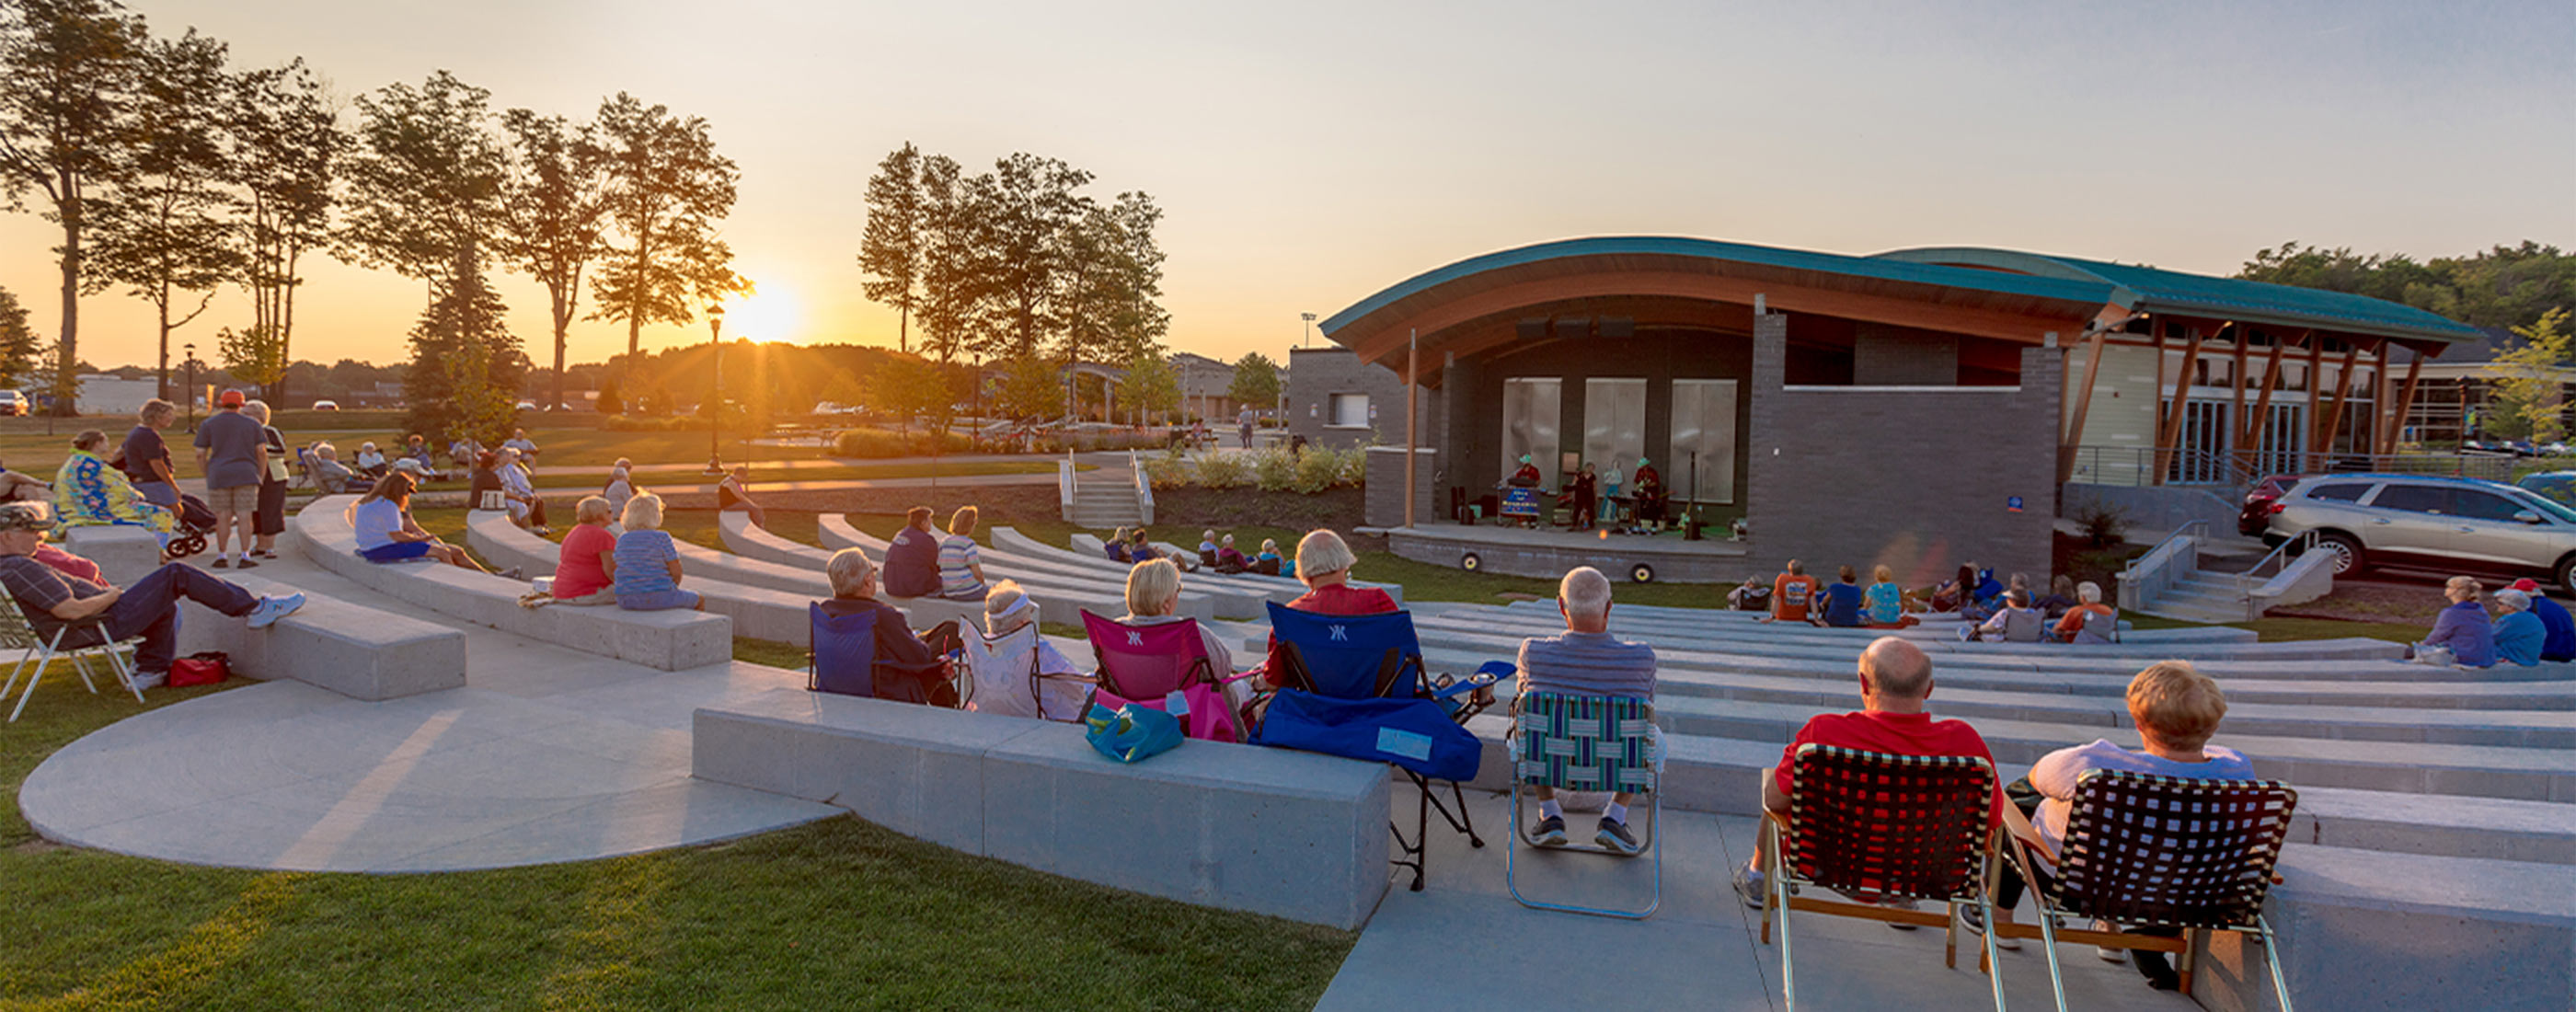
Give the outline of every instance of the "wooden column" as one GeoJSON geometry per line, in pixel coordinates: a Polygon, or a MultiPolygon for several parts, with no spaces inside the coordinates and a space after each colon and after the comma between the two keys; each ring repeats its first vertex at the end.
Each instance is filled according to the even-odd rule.
{"type": "Polygon", "coordinates": [[[2306,450],[2301,459],[2300,470],[2305,473],[2320,470],[2314,462],[2316,410],[2322,375],[2322,347],[2311,329],[2301,336],[2308,353],[2309,409],[2307,416],[2309,429],[2308,438],[2304,441],[2306,450]]]}
{"type": "Polygon", "coordinates": [[[2389,423],[2387,444],[2390,454],[2395,453],[2402,438],[2403,425],[2411,408],[2411,404],[2416,392],[2423,355],[2420,350],[2414,350],[2414,356],[2409,362],[2402,388],[2396,400],[2394,413],[2389,423]]]}
{"type": "Polygon", "coordinates": [[[2204,337],[2197,328],[2192,328],[2186,344],[2186,354],[2174,384],[2175,388],[2166,420],[2159,434],[2156,456],[2156,484],[2162,484],[2173,455],[2177,450],[2184,419],[2193,370],[2204,337]]]}
{"type": "MultiPolygon", "coordinates": [[[[2231,380],[2233,403],[2230,426],[2233,431],[2239,433],[2245,431],[2247,342],[2251,327],[2238,327],[2235,334],[2231,380]]],[[[2239,439],[2232,444],[2238,470],[2253,471],[2254,451],[2239,439]]]]}
{"type": "Polygon", "coordinates": [[[2156,444],[2148,447],[2152,472],[2144,484],[2160,486],[2163,482],[2163,470],[2160,464],[2164,456],[2164,449],[2160,438],[2165,426],[2164,406],[2166,402],[2164,390],[2164,377],[2166,365],[2166,320],[2157,317],[2151,323],[2156,371],[2154,385],[2150,392],[2156,403],[2150,442],[2156,444]]]}
{"type": "Polygon", "coordinates": [[[2107,331],[2097,331],[2087,343],[2087,361],[2071,414],[2062,433],[2058,459],[2058,483],[2063,484],[2071,480],[2079,447],[2087,421],[2092,394],[2104,352],[2107,331]]]}
{"type": "Polygon", "coordinates": [[[2359,351],[2359,345],[2347,342],[2347,352],[2339,368],[2336,387],[2333,394],[2333,401],[2322,436],[2312,436],[2311,443],[2317,452],[2331,455],[2333,436],[2340,427],[2355,365],[2359,351]]]}
{"type": "MultiPolygon", "coordinates": [[[[2245,420],[2240,432],[2240,445],[2254,447],[2259,452],[2259,436],[2268,423],[2268,411],[2272,394],[2279,384],[2281,362],[2285,345],[2277,334],[2268,357],[2265,377],[2252,413],[2245,420]]],[[[2249,462],[2248,471],[2256,469],[2249,462]]]]}

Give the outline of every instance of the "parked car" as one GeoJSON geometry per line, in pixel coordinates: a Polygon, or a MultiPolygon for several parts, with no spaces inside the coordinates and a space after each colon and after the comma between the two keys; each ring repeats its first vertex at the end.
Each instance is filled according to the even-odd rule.
{"type": "Polygon", "coordinates": [[[2243,498],[2238,524],[2240,535],[2252,537],[2260,537],[2268,527],[2270,515],[2278,511],[2278,499],[2303,476],[2297,475],[2274,475],[2262,478],[2252,485],[2243,498]]]}
{"type": "Polygon", "coordinates": [[[2358,573],[2377,566],[2420,568],[2445,573],[2472,573],[2512,578],[2528,576],[2551,581],[2576,592],[2576,510],[2529,489],[2480,479],[2384,474],[2318,476],[2302,479],[2279,499],[2263,538],[2272,544],[2316,533],[2319,549],[2333,553],[2336,574],[2358,573]]]}
{"type": "Polygon", "coordinates": [[[861,413],[862,409],[854,405],[847,405],[835,402],[825,401],[816,403],[812,413],[818,415],[844,415],[861,413]]]}
{"type": "Polygon", "coordinates": [[[521,400],[514,405],[515,409],[521,411],[533,411],[537,409],[537,405],[533,401],[521,400]]]}
{"type": "Polygon", "coordinates": [[[15,416],[24,416],[31,412],[30,401],[17,390],[0,390],[0,415],[15,416]]]}
{"type": "Polygon", "coordinates": [[[319,411],[337,411],[341,409],[334,399],[320,399],[312,403],[312,410],[319,411]]]}
{"type": "Polygon", "coordinates": [[[2527,474],[2516,480],[2515,484],[2521,488],[2535,492],[2563,504],[2576,505],[2576,471],[2550,471],[2527,474]]]}

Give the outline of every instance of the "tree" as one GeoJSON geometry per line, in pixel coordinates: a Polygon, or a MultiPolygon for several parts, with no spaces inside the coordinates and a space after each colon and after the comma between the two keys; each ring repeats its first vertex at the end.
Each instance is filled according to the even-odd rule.
{"type": "Polygon", "coordinates": [[[0,192],[10,210],[23,210],[29,192],[42,196],[41,216],[61,228],[64,243],[55,249],[60,275],[61,314],[53,381],[55,414],[68,415],[76,412],[79,297],[82,291],[92,198],[114,193],[123,179],[132,130],[134,91],[147,36],[143,19],[127,15],[111,0],[9,0],[0,3],[0,192]]]}
{"type": "Polygon", "coordinates": [[[553,344],[552,385],[546,403],[549,411],[564,403],[564,374],[569,325],[575,317],[584,270],[603,251],[605,158],[590,125],[575,126],[560,116],[541,117],[526,109],[510,109],[501,120],[510,142],[509,170],[502,193],[503,253],[517,268],[545,285],[550,301],[553,344]]]}
{"type": "Polygon", "coordinates": [[[1256,409],[1277,404],[1281,389],[1277,366],[1260,353],[1254,352],[1245,355],[1235,363],[1233,376],[1226,395],[1233,400],[1256,409]]]}
{"type": "Polygon", "coordinates": [[[925,217],[921,157],[915,146],[908,142],[881,161],[878,171],[868,181],[865,200],[870,209],[857,260],[864,275],[862,287],[865,297],[899,309],[899,351],[909,353],[909,320],[919,298],[930,230],[925,217]]]}
{"type": "Polygon", "coordinates": [[[456,263],[432,282],[436,297],[410,335],[413,357],[405,373],[406,395],[411,405],[405,423],[409,430],[426,434],[433,444],[442,444],[458,433],[492,446],[506,439],[515,419],[514,406],[525,360],[517,339],[504,326],[505,306],[484,281],[474,246],[469,242],[459,252],[456,263]]]}
{"type": "Polygon", "coordinates": [[[935,431],[943,427],[952,402],[945,373],[939,365],[908,355],[896,355],[871,373],[865,387],[865,399],[870,408],[895,416],[901,429],[909,430],[916,418],[928,418],[935,431]]]}
{"type": "Polygon", "coordinates": [[[1007,417],[1023,420],[1058,416],[1064,411],[1064,373],[1057,365],[1045,359],[1033,357],[1006,360],[1001,366],[999,380],[994,391],[995,406],[1007,417]]]}
{"type": "Polygon", "coordinates": [[[489,128],[488,91],[463,83],[442,69],[417,88],[397,83],[355,100],[360,114],[356,149],[347,166],[350,202],[336,235],[341,256],[351,262],[431,282],[434,294],[482,289],[449,272],[472,260],[467,251],[487,246],[498,225],[507,158],[489,128]]]}
{"type": "Polygon", "coordinates": [[[275,334],[283,356],[292,357],[295,296],[301,285],[300,260],[307,251],[322,248],[330,241],[334,183],[351,143],[323,82],[297,59],[283,66],[236,75],[229,97],[226,131],[230,144],[226,159],[245,206],[242,282],[252,298],[254,326],[275,334]]]}
{"type": "Polygon", "coordinates": [[[967,197],[974,205],[974,268],[976,278],[975,351],[998,360],[1036,357],[1057,329],[1064,233],[1083,220],[1090,203],[1073,191],[1091,182],[1092,176],[1061,161],[1021,152],[996,161],[994,170],[966,182],[967,197]]]}
{"type": "Polygon", "coordinates": [[[2324,249],[2293,243],[2259,251],[2236,275],[2244,279],[2364,295],[2420,308],[2483,328],[2502,329],[2534,325],[2550,309],[2576,307],[2576,256],[2527,240],[2517,246],[2498,245],[2470,256],[2440,257],[2420,263],[2403,254],[2358,254],[2347,248],[2324,249]]]}
{"type": "Polygon", "coordinates": [[[914,312],[924,325],[923,355],[934,356],[944,364],[953,362],[959,353],[982,346],[974,339],[975,309],[982,297],[984,280],[979,273],[981,260],[977,247],[981,212],[956,161],[934,154],[922,160],[918,181],[922,213],[922,241],[921,288],[914,312]]]}
{"type": "Polygon", "coordinates": [[[602,380],[598,389],[598,396],[594,405],[596,412],[602,415],[624,414],[625,408],[616,379],[612,376],[602,380]]]}
{"type": "Polygon", "coordinates": [[[236,331],[230,328],[220,329],[216,337],[217,354],[223,368],[239,380],[265,388],[281,382],[288,370],[283,341],[267,328],[255,325],[236,331]]]}
{"type": "Polygon", "coordinates": [[[1149,415],[1166,415],[1179,408],[1182,396],[1178,376],[1165,358],[1158,354],[1146,354],[1129,360],[1126,366],[1127,378],[1121,389],[1122,396],[1130,407],[1149,415]]]}
{"type": "Polygon", "coordinates": [[[29,314],[14,294],[0,287],[0,388],[15,389],[34,372],[40,350],[40,341],[29,324],[29,314]]]}
{"type": "Polygon", "coordinates": [[[2545,311],[2533,325],[2511,328],[2523,342],[2498,353],[2485,372],[2496,381],[2497,392],[2485,431],[2504,438],[2525,438],[2542,443],[2561,441],[2566,434],[2561,373],[2569,366],[2571,335],[2564,329],[2570,316],[2567,309],[2555,308],[2545,311]]]}
{"type": "Polygon", "coordinates": [[[625,321],[629,327],[629,355],[640,350],[640,330],[648,323],[686,324],[694,320],[693,301],[717,299],[744,287],[730,269],[730,249],[715,237],[716,224],[728,214],[735,199],[738,173],[733,162],[715,152],[708,123],[701,117],[677,118],[663,105],[646,106],[623,91],[602,105],[597,116],[598,137],[605,150],[605,203],[618,237],[609,243],[592,318],[625,321]]]}
{"type": "Polygon", "coordinates": [[[1060,309],[1057,356],[1069,365],[1086,360],[1115,361],[1160,360],[1161,338],[1168,330],[1169,315],[1159,305],[1162,254],[1151,233],[1161,214],[1146,194],[1123,192],[1111,206],[1087,206],[1082,219],[1060,235],[1056,259],[1061,290],[1052,301],[1060,309]]]}
{"type": "Polygon", "coordinates": [[[91,294],[120,283],[156,307],[158,338],[156,369],[160,397],[170,396],[169,369],[171,333],[204,313],[220,285],[237,276],[243,261],[231,218],[238,204],[226,185],[229,174],[223,144],[224,107],[233,82],[225,70],[226,47],[191,30],[180,40],[149,40],[138,64],[128,179],[118,192],[94,205],[93,271],[83,282],[91,294]],[[198,292],[197,302],[174,320],[174,301],[198,292]]]}

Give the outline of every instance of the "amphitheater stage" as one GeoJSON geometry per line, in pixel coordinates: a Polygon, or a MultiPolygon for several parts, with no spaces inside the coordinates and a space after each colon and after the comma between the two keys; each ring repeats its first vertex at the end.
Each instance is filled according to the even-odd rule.
{"type": "Polygon", "coordinates": [[[1618,580],[1638,582],[1733,583],[1756,571],[1746,543],[1719,539],[1688,541],[1676,533],[1646,536],[1602,532],[1443,524],[1384,530],[1392,551],[1404,558],[1474,571],[1553,579],[1575,566],[1592,565],[1618,580]]]}

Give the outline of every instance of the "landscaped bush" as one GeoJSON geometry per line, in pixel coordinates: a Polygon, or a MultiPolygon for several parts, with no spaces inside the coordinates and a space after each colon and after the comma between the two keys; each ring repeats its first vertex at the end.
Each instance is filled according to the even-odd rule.
{"type": "Polygon", "coordinates": [[[1364,468],[1364,450],[1357,448],[1339,451],[1312,447],[1297,459],[1291,490],[1309,494],[1342,484],[1357,484],[1353,461],[1359,461],[1364,468]]]}
{"type": "Polygon", "coordinates": [[[1196,463],[1196,484],[1211,488],[1231,488],[1240,487],[1253,483],[1253,474],[1240,455],[1222,454],[1213,454],[1198,459],[1196,463]]]}
{"type": "Polygon", "coordinates": [[[1365,473],[1365,448],[1340,450],[1312,447],[1294,454],[1284,447],[1272,446],[1245,453],[1214,454],[1192,459],[1174,451],[1150,457],[1143,462],[1149,479],[1156,488],[1195,487],[1218,489],[1254,487],[1263,491],[1311,494],[1332,488],[1359,485],[1365,473]]]}
{"type": "Polygon", "coordinates": [[[935,452],[956,453],[972,450],[971,439],[956,432],[937,433],[927,430],[901,432],[883,429],[860,428],[841,431],[834,439],[835,455],[848,458],[877,459],[929,455],[935,452]]]}
{"type": "Polygon", "coordinates": [[[1270,445],[1249,453],[1254,483],[1266,492],[1286,490],[1295,485],[1299,468],[1297,459],[1282,446],[1270,445]]]}
{"type": "Polygon", "coordinates": [[[1061,433],[1050,433],[1037,437],[1032,452],[1047,453],[1111,451],[1134,449],[1163,449],[1169,446],[1169,436],[1160,429],[1141,431],[1084,432],[1068,436],[1061,433]]]}
{"type": "Polygon", "coordinates": [[[599,427],[610,431],[659,432],[691,431],[707,428],[706,419],[694,416],[656,417],[628,415],[617,415],[604,418],[599,427]]]}
{"type": "Polygon", "coordinates": [[[1184,486],[1192,483],[1194,476],[1192,462],[1175,446],[1163,453],[1143,458],[1143,463],[1150,485],[1156,488],[1168,488],[1184,486]]]}

